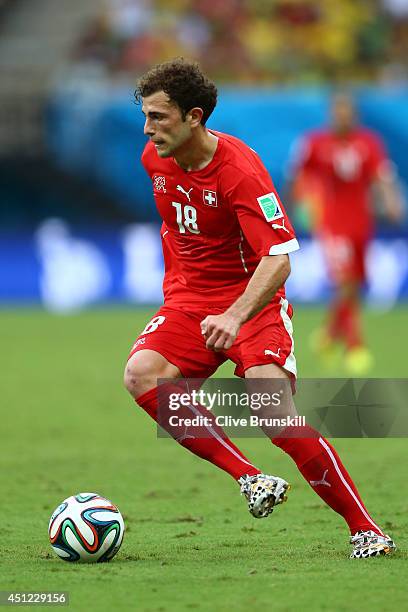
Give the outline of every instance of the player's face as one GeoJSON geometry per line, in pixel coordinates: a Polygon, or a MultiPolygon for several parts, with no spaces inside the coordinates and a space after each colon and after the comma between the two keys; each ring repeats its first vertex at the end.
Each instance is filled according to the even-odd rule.
{"type": "Polygon", "coordinates": [[[352,100],[346,95],[339,95],[334,98],[332,106],[332,123],[335,130],[339,132],[347,132],[352,129],[356,121],[356,114],[352,100]]]}
{"type": "Polygon", "coordinates": [[[144,129],[144,133],[149,136],[155,147],[159,157],[165,158],[174,155],[191,137],[191,126],[188,117],[183,121],[182,115],[179,107],[171,102],[165,92],[161,91],[143,98],[142,111],[146,118],[144,129]]]}

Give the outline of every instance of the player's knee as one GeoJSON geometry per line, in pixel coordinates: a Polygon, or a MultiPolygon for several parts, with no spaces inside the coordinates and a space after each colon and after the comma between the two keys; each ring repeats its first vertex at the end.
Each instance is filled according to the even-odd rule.
{"type": "Polygon", "coordinates": [[[151,388],[155,388],[155,373],[152,369],[152,365],[147,358],[139,357],[137,359],[135,354],[129,361],[126,366],[124,374],[124,384],[129,393],[135,398],[136,398],[151,388]]]}
{"type": "Polygon", "coordinates": [[[160,378],[172,378],[180,375],[178,369],[167,361],[160,355],[152,351],[146,351],[136,352],[128,362],[125,368],[124,377],[124,384],[129,393],[136,399],[136,398],[157,386],[157,380],[160,378]]]}

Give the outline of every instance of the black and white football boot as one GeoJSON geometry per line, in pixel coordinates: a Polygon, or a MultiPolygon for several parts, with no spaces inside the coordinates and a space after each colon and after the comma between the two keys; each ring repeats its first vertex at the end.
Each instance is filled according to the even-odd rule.
{"type": "Polygon", "coordinates": [[[359,559],[391,554],[396,549],[396,545],[388,535],[382,536],[373,531],[370,530],[366,531],[358,531],[355,535],[351,536],[350,541],[353,547],[353,550],[350,556],[351,559],[359,559]]]}
{"type": "Polygon", "coordinates": [[[268,516],[273,511],[274,507],[282,503],[287,500],[287,492],[290,488],[289,484],[281,478],[264,474],[258,474],[253,476],[245,475],[241,477],[238,481],[241,486],[241,493],[247,498],[249,512],[256,518],[263,518],[268,516]]]}

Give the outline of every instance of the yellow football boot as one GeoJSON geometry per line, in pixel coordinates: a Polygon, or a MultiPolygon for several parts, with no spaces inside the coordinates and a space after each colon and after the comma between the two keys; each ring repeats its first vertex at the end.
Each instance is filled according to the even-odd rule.
{"type": "Polygon", "coordinates": [[[345,368],[348,374],[355,377],[364,376],[372,369],[374,363],[374,359],[370,351],[365,347],[361,346],[348,350],[345,356],[344,361],[345,368]]]}
{"type": "Polygon", "coordinates": [[[332,339],[324,328],[320,328],[315,330],[314,330],[310,336],[309,343],[311,350],[315,353],[324,369],[335,372],[340,367],[342,359],[342,348],[340,343],[332,339]]]}

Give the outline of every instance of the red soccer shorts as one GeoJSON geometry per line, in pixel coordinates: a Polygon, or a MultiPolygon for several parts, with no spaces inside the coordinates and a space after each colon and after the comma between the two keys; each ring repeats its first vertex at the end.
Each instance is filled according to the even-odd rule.
{"type": "Polygon", "coordinates": [[[335,284],[339,284],[352,281],[360,284],[364,282],[366,277],[365,262],[368,240],[364,238],[354,238],[343,235],[333,235],[327,234],[322,237],[321,242],[328,269],[330,276],[335,284]]]}
{"type": "Polygon", "coordinates": [[[243,325],[238,336],[231,349],[224,352],[216,352],[206,348],[204,338],[201,333],[200,322],[209,314],[215,313],[206,311],[190,313],[169,307],[163,306],[149,322],[132,347],[128,360],[135,352],[145,349],[155,350],[179,369],[184,378],[209,378],[223,362],[229,359],[236,364],[235,375],[242,377],[247,369],[254,366],[275,363],[285,369],[294,380],[296,376],[296,362],[293,351],[293,329],[291,320],[293,309],[286,299],[281,298],[279,302],[271,303],[249,321],[243,325]]]}

